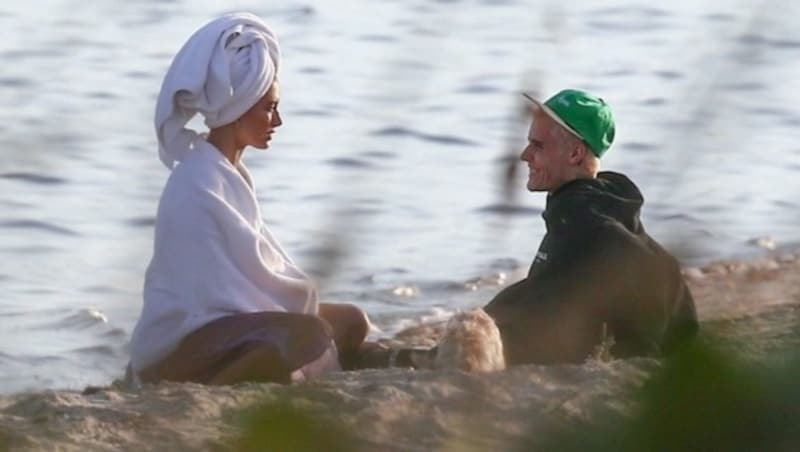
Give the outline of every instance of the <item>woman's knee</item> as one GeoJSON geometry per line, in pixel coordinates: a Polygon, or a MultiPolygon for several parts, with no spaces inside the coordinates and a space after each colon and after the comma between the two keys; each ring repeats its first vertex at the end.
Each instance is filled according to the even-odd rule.
{"type": "Polygon", "coordinates": [[[369,320],[365,312],[356,306],[351,304],[342,305],[343,309],[343,315],[346,319],[342,322],[346,325],[346,331],[345,335],[348,339],[348,342],[355,347],[359,346],[366,338],[369,332],[369,320]]]}
{"type": "Polygon", "coordinates": [[[349,345],[356,347],[365,339],[369,332],[369,320],[365,312],[357,306],[350,304],[344,304],[330,305],[320,305],[320,316],[331,325],[334,331],[334,336],[338,339],[337,342],[345,342],[349,345]]]}
{"type": "Polygon", "coordinates": [[[303,315],[298,317],[298,323],[295,323],[292,336],[296,339],[302,339],[301,342],[327,342],[334,338],[335,333],[330,324],[320,317],[312,315],[303,315]]]}
{"type": "Polygon", "coordinates": [[[354,305],[348,304],[344,305],[347,310],[349,328],[352,332],[353,336],[361,338],[360,341],[363,341],[369,333],[369,320],[367,314],[361,309],[354,305]]]}

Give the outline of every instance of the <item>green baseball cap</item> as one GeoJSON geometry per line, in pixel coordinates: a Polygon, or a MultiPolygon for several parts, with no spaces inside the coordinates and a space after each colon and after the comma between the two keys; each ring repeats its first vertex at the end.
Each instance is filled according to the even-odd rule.
{"type": "Polygon", "coordinates": [[[614,140],[615,130],[615,124],[611,110],[604,100],[584,91],[572,89],[567,89],[559,92],[543,103],[534,99],[527,94],[523,93],[525,97],[534,103],[556,122],[586,143],[593,153],[599,158],[608,150],[614,140]]]}

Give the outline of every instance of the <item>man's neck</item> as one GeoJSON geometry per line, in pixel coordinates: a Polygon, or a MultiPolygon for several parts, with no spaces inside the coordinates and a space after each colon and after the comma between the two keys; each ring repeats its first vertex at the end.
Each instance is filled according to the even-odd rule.
{"type": "Polygon", "coordinates": [[[596,169],[591,170],[581,167],[575,169],[575,170],[563,183],[556,187],[552,188],[548,191],[548,194],[551,195],[559,190],[563,186],[568,184],[573,181],[580,179],[595,179],[599,171],[596,169]]]}
{"type": "Polygon", "coordinates": [[[593,168],[591,169],[583,167],[576,168],[574,175],[574,179],[595,179],[599,171],[599,168],[593,168]]]}

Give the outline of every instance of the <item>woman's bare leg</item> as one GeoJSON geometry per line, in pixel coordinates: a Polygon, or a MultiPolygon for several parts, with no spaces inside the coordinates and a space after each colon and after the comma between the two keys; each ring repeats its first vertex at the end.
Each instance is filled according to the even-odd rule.
{"type": "Polygon", "coordinates": [[[287,383],[291,380],[291,373],[316,359],[329,348],[333,333],[329,323],[319,316],[273,312],[262,312],[233,315],[216,320],[200,328],[182,340],[177,349],[161,361],[139,372],[139,377],[145,382],[170,381],[190,381],[208,384],[232,384],[244,381],[269,381],[287,383]]]}
{"type": "Polygon", "coordinates": [[[366,338],[369,331],[369,321],[364,311],[352,304],[332,304],[320,303],[319,308],[319,316],[331,326],[333,333],[333,338],[338,350],[340,363],[343,369],[351,370],[356,368],[360,349],[366,338]]]}
{"type": "Polygon", "coordinates": [[[286,369],[278,365],[281,361],[280,353],[272,347],[259,347],[247,352],[229,364],[207,382],[211,385],[229,385],[247,381],[268,381],[280,383],[288,383],[290,380],[290,372],[286,369]]]}

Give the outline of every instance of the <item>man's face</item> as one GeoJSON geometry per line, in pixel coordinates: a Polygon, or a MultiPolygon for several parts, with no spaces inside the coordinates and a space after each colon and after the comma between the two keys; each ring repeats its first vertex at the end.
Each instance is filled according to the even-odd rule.
{"type": "Polygon", "coordinates": [[[527,162],[529,169],[529,177],[526,188],[531,191],[554,191],[567,181],[567,170],[569,166],[569,157],[567,152],[562,152],[555,137],[551,136],[551,127],[561,127],[545,114],[537,112],[534,116],[528,135],[528,144],[521,154],[521,160],[527,162]]]}

